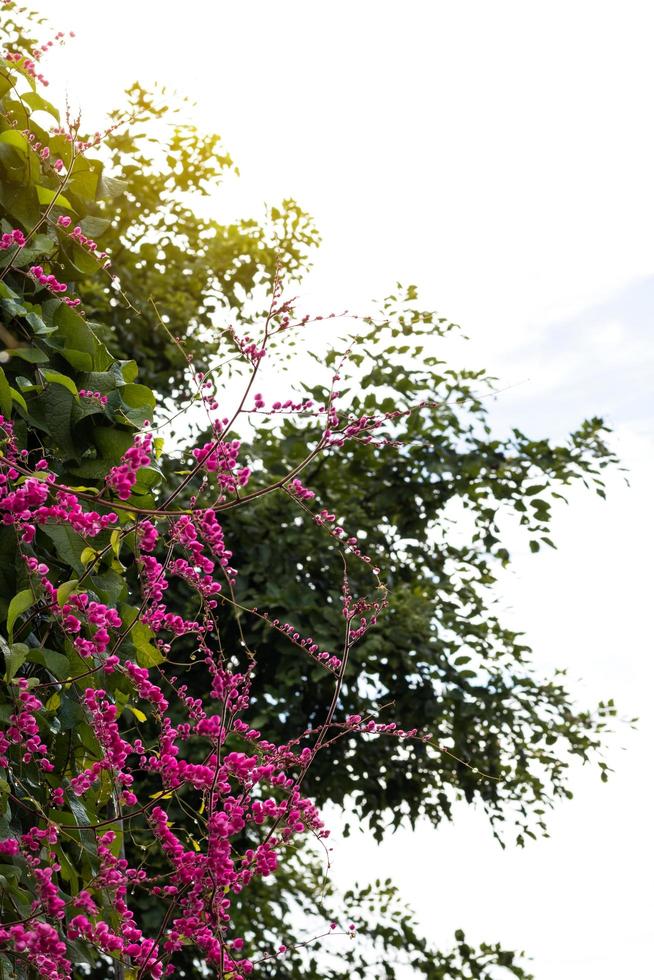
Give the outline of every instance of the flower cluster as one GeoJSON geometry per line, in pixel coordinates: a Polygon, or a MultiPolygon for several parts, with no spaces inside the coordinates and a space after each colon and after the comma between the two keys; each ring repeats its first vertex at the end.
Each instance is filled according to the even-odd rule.
{"type": "Polygon", "coordinates": [[[300,500],[307,501],[315,498],[315,493],[304,486],[302,482],[298,478],[294,478],[288,486],[288,490],[297,498],[300,500]]]}
{"type": "Polygon", "coordinates": [[[239,440],[223,441],[217,439],[193,450],[193,455],[204,471],[214,475],[219,487],[228,492],[236,492],[238,488],[246,486],[252,473],[248,466],[238,466],[238,459],[241,445],[239,440]]]}
{"type": "MultiPolygon", "coordinates": [[[[99,262],[101,262],[103,268],[107,268],[111,265],[108,259],[108,253],[105,251],[98,251],[98,245],[94,240],[83,233],[81,226],[76,225],[69,234],[69,239],[73,241],[90,253],[94,253],[99,262]]],[[[68,229],[72,223],[72,219],[67,215],[61,215],[57,220],[57,226],[62,229],[68,229]]]]}
{"type": "MultiPolygon", "coordinates": [[[[108,401],[108,396],[102,394],[101,392],[92,390],[80,389],[79,392],[79,396],[85,398],[95,399],[99,404],[103,405],[107,405],[108,401]]],[[[78,302],[77,300],[74,302],[78,302]]]]}
{"type": "Polygon", "coordinates": [[[337,671],[342,663],[341,659],[324,650],[321,651],[319,645],[315,643],[312,637],[302,637],[298,630],[290,623],[282,623],[277,619],[271,619],[267,612],[261,612],[261,617],[274,629],[289,639],[291,643],[306,651],[311,657],[331,671],[337,671]]]}
{"type": "Polygon", "coordinates": [[[35,758],[40,769],[46,772],[54,769],[52,763],[47,759],[48,747],[41,738],[35,714],[44,708],[41,700],[29,691],[27,678],[19,677],[16,681],[18,692],[18,703],[16,711],[9,717],[9,725],[4,732],[0,732],[0,765],[8,766],[7,754],[11,745],[20,746],[22,760],[26,765],[35,758]]]}
{"type": "Polygon", "coordinates": [[[106,478],[106,485],[116,492],[117,496],[122,500],[128,499],[136,482],[139,469],[150,464],[152,450],[153,438],[150,432],[135,436],[133,445],[126,451],[121,460],[120,464],[112,468],[106,478]]]}
{"type": "Polygon", "coordinates": [[[38,72],[38,66],[35,60],[18,52],[10,52],[5,55],[7,61],[11,63],[30,78],[36,79],[45,87],[49,86],[49,82],[42,73],[38,72]]]}
{"type": "Polygon", "coordinates": [[[59,294],[67,291],[67,286],[64,282],[59,282],[53,274],[46,274],[40,265],[34,265],[29,269],[30,274],[44,287],[54,294],[59,294]]]}
{"type": "MultiPolygon", "coordinates": [[[[28,141],[30,149],[33,152],[38,156],[40,161],[44,163],[50,160],[50,148],[42,143],[37,137],[36,134],[25,128],[22,133],[28,141]]],[[[58,170],[59,169],[56,165],[54,169],[58,170]]]]}
{"type": "Polygon", "coordinates": [[[26,242],[24,233],[20,229],[15,229],[10,232],[4,233],[0,238],[0,251],[4,251],[14,247],[21,248],[25,246],[26,242]]]}
{"type": "Polygon", "coordinates": [[[103,757],[81,772],[71,780],[72,789],[79,797],[87,792],[100,778],[103,772],[110,772],[117,785],[131,785],[132,777],[121,770],[131,749],[130,745],[121,738],[117,722],[117,707],[109,700],[105,691],[101,689],[86,689],[84,693],[84,705],[87,711],[93,731],[103,750],[103,757]]]}
{"type": "Polygon", "coordinates": [[[260,342],[255,341],[250,335],[238,336],[234,330],[230,328],[229,333],[241,355],[252,365],[257,365],[264,357],[266,353],[266,346],[260,342]]]}
{"type": "Polygon", "coordinates": [[[20,958],[35,969],[43,980],[61,980],[72,975],[72,964],[68,957],[68,946],[61,938],[59,931],[48,922],[36,920],[26,924],[18,923],[4,927],[0,926],[0,944],[16,953],[20,958]]]}
{"type": "Polygon", "coordinates": [[[70,596],[61,607],[61,613],[63,617],[62,626],[68,635],[74,638],[73,643],[80,656],[85,657],[99,656],[107,652],[110,642],[110,629],[120,629],[122,621],[117,611],[100,602],[91,600],[87,593],[81,592],[70,596]],[[79,635],[83,625],[87,626],[92,633],[91,639],[79,635]]]}

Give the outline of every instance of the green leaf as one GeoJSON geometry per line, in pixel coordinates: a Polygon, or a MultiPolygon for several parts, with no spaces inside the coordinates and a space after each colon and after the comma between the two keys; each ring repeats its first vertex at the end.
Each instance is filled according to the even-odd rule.
{"type": "Polygon", "coordinates": [[[98,553],[93,547],[87,547],[82,550],[80,557],[80,562],[86,567],[90,562],[95,561],[98,553]]]}
{"type": "Polygon", "coordinates": [[[5,680],[8,684],[11,682],[29,654],[29,649],[27,645],[23,643],[16,643],[11,646],[9,652],[5,652],[5,663],[6,667],[5,680]]]}
{"type": "Polygon", "coordinates": [[[128,383],[121,388],[121,395],[126,404],[131,408],[136,408],[147,407],[151,409],[155,408],[155,397],[151,389],[144,385],[132,383],[128,383]]]}
{"type": "Polygon", "coordinates": [[[93,366],[93,359],[90,354],[81,352],[77,350],[67,349],[61,350],[61,355],[78,371],[90,371],[93,366]]]}
{"type": "Polygon", "coordinates": [[[139,709],[128,703],[125,707],[134,715],[137,720],[142,723],[147,721],[147,716],[139,709]]]}
{"type": "Polygon", "coordinates": [[[50,147],[52,156],[60,158],[68,169],[72,161],[72,147],[70,142],[62,135],[56,135],[50,139],[50,147]]]}
{"type": "Polygon", "coordinates": [[[80,156],[78,156],[74,163],[68,186],[69,191],[87,202],[95,201],[98,190],[98,185],[103,166],[99,161],[80,156]]]}
{"type": "Polygon", "coordinates": [[[52,189],[41,185],[37,185],[36,190],[39,203],[44,206],[50,206],[54,201],[55,206],[63,208],[70,211],[75,211],[69,200],[62,194],[58,191],[52,189]]]}
{"type": "Polygon", "coordinates": [[[162,480],[162,474],[156,469],[150,466],[140,467],[137,473],[137,477],[134,489],[134,493],[146,493],[162,480]]]}
{"type": "Polygon", "coordinates": [[[58,384],[48,385],[37,397],[32,397],[29,403],[29,409],[32,422],[51,436],[56,448],[66,458],[77,458],[80,448],[73,439],[71,414],[73,405],[75,401],[69,390],[58,384]]]}
{"type": "Polygon", "coordinates": [[[22,591],[14,595],[9,605],[7,616],[7,629],[10,642],[13,640],[13,628],[18,617],[34,604],[36,600],[31,588],[22,591]]]}
{"type": "Polygon", "coordinates": [[[101,372],[92,371],[87,373],[80,379],[80,383],[83,387],[106,394],[116,390],[117,380],[116,364],[112,365],[112,370],[101,372]]]}
{"type": "Polygon", "coordinates": [[[58,335],[62,337],[66,348],[93,355],[96,347],[96,341],[86,321],[72,309],[65,304],[61,304],[55,315],[55,321],[58,335]]]}
{"type": "Polygon", "coordinates": [[[63,605],[71,594],[76,590],[79,583],[79,580],[75,578],[61,584],[57,589],[57,601],[59,605],[63,605]]]}
{"type": "Polygon", "coordinates": [[[36,347],[30,347],[28,348],[14,348],[9,351],[11,357],[18,357],[23,360],[32,363],[38,364],[43,363],[47,363],[49,359],[45,353],[36,347]]]}
{"type": "Polygon", "coordinates": [[[131,633],[132,641],[137,651],[137,659],[140,666],[145,667],[151,667],[156,665],[162,663],[165,659],[157,647],[153,646],[151,642],[154,636],[153,631],[146,625],[140,622],[136,622],[132,628],[131,633]]]}
{"type": "Polygon", "coordinates": [[[14,86],[12,80],[4,71],[0,71],[0,99],[14,86]]]}
{"type": "Polygon", "coordinates": [[[134,381],[138,375],[138,368],[135,360],[124,360],[122,361],[117,361],[115,366],[119,368],[123,380],[126,384],[134,381]]]}
{"type": "Polygon", "coordinates": [[[5,418],[10,418],[12,413],[12,400],[11,389],[5,375],[4,371],[0,366],[0,411],[5,418]]]}
{"type": "Polygon", "coordinates": [[[114,571],[109,570],[101,574],[92,576],[91,583],[93,590],[99,595],[100,599],[114,607],[116,607],[122,595],[126,590],[126,583],[123,577],[114,571]]]}
{"type": "Polygon", "coordinates": [[[27,660],[44,667],[48,670],[59,680],[64,680],[69,676],[70,670],[69,660],[65,655],[58,652],[47,649],[30,649],[27,655],[27,660]]]}
{"type": "Polygon", "coordinates": [[[95,335],[92,329],[92,325],[67,305],[62,303],[56,313],[55,318],[57,329],[57,335],[63,342],[62,355],[78,370],[89,372],[94,371],[104,371],[114,359],[95,335]]]}
{"type": "MultiPolygon", "coordinates": [[[[85,460],[78,466],[76,466],[70,470],[71,474],[75,476],[86,480],[88,479],[105,480],[108,470],[113,464],[102,458],[99,459],[85,460]]],[[[96,487],[93,492],[98,492],[96,487]]]]}
{"type": "MultiPolygon", "coordinates": [[[[88,827],[97,821],[95,814],[91,815],[80,798],[72,791],[66,791],[66,800],[75,823],[80,827],[88,827]]],[[[84,849],[94,857],[97,853],[96,839],[93,829],[83,829],[76,832],[84,849]]]]}
{"type": "Polygon", "coordinates": [[[80,889],[78,872],[73,865],[67,855],[64,848],[58,846],[55,850],[58,863],[61,869],[61,876],[70,886],[71,895],[76,895],[80,889]]]}
{"type": "Polygon", "coordinates": [[[59,558],[80,575],[84,573],[84,566],[80,559],[81,553],[86,546],[83,538],[67,525],[48,524],[41,526],[42,531],[52,540],[59,558]]]}
{"type": "Polygon", "coordinates": [[[9,145],[16,149],[26,157],[30,154],[30,149],[28,139],[21,133],[12,128],[0,133],[0,144],[4,144],[9,145]]]}
{"type": "Polygon", "coordinates": [[[136,651],[138,664],[142,667],[152,667],[162,663],[165,659],[157,647],[152,644],[154,633],[150,627],[137,620],[139,610],[134,606],[122,605],[119,610],[124,624],[130,628],[129,637],[136,651]]]}
{"type": "MultiPolygon", "coordinates": [[[[107,219],[93,216],[86,216],[81,222],[81,227],[83,232],[86,236],[96,240],[101,237],[104,232],[111,226],[111,222],[107,219]]],[[[97,267],[97,259],[96,264],[97,267]]]]}
{"type": "Polygon", "coordinates": [[[122,429],[98,427],[93,431],[93,437],[101,455],[109,464],[109,466],[113,465],[119,461],[123,455],[133,445],[133,436],[131,432],[126,432],[122,429]]]}
{"type": "Polygon", "coordinates": [[[22,95],[22,101],[35,111],[41,111],[46,112],[58,121],[60,118],[59,110],[46,100],[42,96],[36,92],[29,92],[22,95]]]}
{"type": "Polygon", "coordinates": [[[22,873],[22,869],[16,865],[4,864],[0,864],[0,877],[5,878],[5,886],[8,878],[16,881],[20,880],[22,873]]]}
{"type": "Polygon", "coordinates": [[[60,707],[61,703],[61,696],[56,690],[47,700],[44,705],[45,710],[49,712],[54,712],[60,707]]]}
{"type": "Polygon", "coordinates": [[[77,398],[79,397],[78,389],[72,379],[65,375],[51,369],[44,369],[42,373],[44,377],[48,382],[62,385],[65,387],[77,398]]]}
{"type": "Polygon", "coordinates": [[[12,399],[27,413],[27,404],[22,394],[13,388],[10,389],[12,399]]]}
{"type": "Polygon", "coordinates": [[[110,177],[103,174],[99,182],[97,196],[100,199],[111,199],[119,196],[126,192],[129,184],[125,181],[110,177]]]}
{"type": "Polygon", "coordinates": [[[9,215],[27,228],[33,227],[40,220],[40,211],[37,196],[33,186],[23,186],[9,183],[0,179],[0,202],[6,209],[9,215]]]}
{"type": "Polygon", "coordinates": [[[74,266],[75,272],[68,270],[66,278],[77,279],[90,275],[96,274],[98,269],[98,261],[94,254],[86,250],[81,244],[77,243],[75,239],[68,238],[64,240],[64,247],[67,259],[74,266]]]}
{"type": "Polygon", "coordinates": [[[156,402],[153,392],[145,385],[130,383],[119,388],[124,407],[124,414],[135,427],[140,428],[146,420],[151,421],[156,402]]]}

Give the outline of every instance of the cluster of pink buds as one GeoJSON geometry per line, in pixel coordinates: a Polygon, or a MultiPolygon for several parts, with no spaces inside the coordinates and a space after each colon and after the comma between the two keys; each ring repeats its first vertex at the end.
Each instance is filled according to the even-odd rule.
{"type": "Polygon", "coordinates": [[[379,613],[388,606],[388,597],[385,589],[381,589],[381,598],[369,600],[364,597],[354,599],[350,593],[349,584],[346,577],[342,590],[342,609],[343,615],[348,624],[348,641],[351,645],[361,638],[372,627],[376,625],[379,613]]]}
{"type": "Polygon", "coordinates": [[[10,716],[9,726],[0,737],[0,751],[2,755],[2,765],[7,766],[6,753],[10,744],[20,745],[23,751],[22,759],[27,765],[34,757],[41,770],[48,772],[55,768],[46,757],[48,748],[41,738],[35,714],[43,709],[43,703],[28,690],[28,680],[23,677],[15,679],[19,692],[17,710],[10,716]]]}
{"type": "Polygon", "coordinates": [[[115,127],[117,123],[113,126],[108,128],[104,133],[98,132],[88,139],[84,140],[79,139],[77,135],[68,131],[61,127],[54,128],[51,133],[56,136],[62,136],[70,143],[74,145],[75,149],[78,154],[82,154],[89,149],[99,145],[102,141],[115,127]]]}
{"type": "Polygon", "coordinates": [[[240,441],[234,440],[223,442],[216,440],[193,450],[193,455],[197,461],[207,473],[215,473],[218,484],[225,490],[233,492],[247,484],[251,474],[250,468],[246,466],[238,466],[238,457],[241,446],[240,441]]]}
{"type": "Polygon", "coordinates": [[[9,249],[16,246],[16,247],[20,248],[24,247],[26,240],[22,231],[18,229],[15,229],[10,232],[3,234],[0,239],[0,251],[9,249]]]}
{"type": "MultiPolygon", "coordinates": [[[[219,408],[216,396],[215,385],[213,379],[207,378],[204,372],[197,372],[195,375],[195,380],[199,390],[200,396],[205,407],[209,411],[215,411],[219,408]]],[[[192,358],[188,354],[187,363],[192,364],[192,358]]],[[[222,431],[222,426],[219,426],[218,431],[222,431]]],[[[225,425],[230,421],[226,420],[225,425]]]]}
{"type": "Polygon", "coordinates": [[[75,37],[75,33],[71,31],[67,33],[60,31],[54,35],[54,38],[33,49],[31,52],[33,58],[38,61],[56,44],[63,45],[68,37],[73,38],[75,37]]]}
{"type": "Polygon", "coordinates": [[[66,292],[67,288],[66,284],[58,281],[54,275],[50,274],[45,274],[42,266],[32,266],[29,271],[32,276],[42,285],[54,294],[66,292]]]}
{"type": "Polygon", "coordinates": [[[255,365],[264,357],[266,352],[265,347],[258,347],[256,343],[251,336],[247,335],[241,338],[236,333],[233,328],[229,327],[228,331],[232,337],[242,355],[252,364],[255,365]]]}
{"type": "Polygon", "coordinates": [[[50,150],[48,146],[42,144],[37,138],[34,133],[26,129],[21,132],[27,139],[29,141],[31,150],[39,156],[41,160],[45,161],[49,159],[50,155],[50,150]]]}
{"type": "Polygon", "coordinates": [[[162,716],[167,709],[169,704],[162,691],[161,688],[151,682],[148,677],[148,670],[140,667],[131,661],[126,661],[124,667],[125,672],[132,680],[140,698],[150,702],[162,716]]]}
{"type": "MultiPolygon", "coordinates": [[[[363,562],[368,565],[372,565],[372,561],[371,557],[363,552],[359,546],[358,539],[356,536],[343,537],[347,534],[346,529],[336,523],[336,515],[323,508],[318,514],[314,515],[314,522],[321,527],[325,527],[332,536],[344,541],[352,553],[363,562]]],[[[299,494],[291,484],[288,488],[290,492],[302,499],[308,499],[300,493],[299,494]]],[[[375,575],[380,575],[380,568],[375,566],[371,568],[375,575]]]]}
{"type": "MultiPolygon", "coordinates": [[[[77,225],[73,229],[69,236],[71,239],[91,253],[96,253],[96,258],[103,263],[103,268],[109,268],[110,261],[105,261],[108,257],[108,252],[105,251],[97,252],[98,246],[95,241],[83,233],[81,226],[77,225]]],[[[65,229],[69,228],[72,222],[71,216],[63,215],[57,219],[57,227],[65,229]]]]}
{"type": "MultiPolygon", "coordinates": [[[[14,64],[20,69],[29,77],[37,80],[46,87],[50,84],[48,81],[38,70],[37,62],[56,44],[64,44],[67,37],[75,37],[74,32],[68,32],[68,35],[60,31],[52,39],[29,52],[30,57],[24,55],[19,52],[13,52],[5,54],[6,60],[14,64]]],[[[7,5],[12,0],[3,0],[3,5],[7,5]]]]}
{"type": "Polygon", "coordinates": [[[132,747],[120,735],[117,719],[117,709],[104,690],[87,688],[84,693],[83,702],[93,731],[104,751],[104,757],[71,779],[71,786],[76,795],[81,796],[95,783],[100,779],[103,771],[110,771],[121,785],[131,785],[132,779],[130,774],[123,772],[123,767],[132,747]]]}
{"type": "MultiPolygon", "coordinates": [[[[58,158],[52,164],[55,171],[60,174],[64,168],[64,164],[63,160],[58,158]]],[[[67,139],[69,134],[67,134],[61,127],[57,127],[51,131],[51,135],[55,136],[64,135],[67,139]]]]}
{"type": "Polygon", "coordinates": [[[120,629],[122,621],[117,611],[100,602],[90,601],[87,593],[80,593],[75,595],[71,595],[61,608],[61,626],[69,636],[74,637],[73,642],[80,656],[89,657],[106,653],[110,642],[109,629],[120,629]],[[95,630],[92,639],[87,639],[79,635],[84,624],[95,630]]]}
{"type": "Polygon", "coordinates": [[[138,470],[142,467],[149,465],[152,451],[152,435],[149,431],[144,434],[138,434],[135,438],[133,445],[124,454],[119,465],[112,468],[105,481],[108,486],[113,489],[121,500],[127,500],[136,482],[138,470]]]}
{"type": "MultiPolygon", "coordinates": [[[[146,976],[159,980],[162,976],[163,968],[159,958],[159,952],[154,940],[143,938],[142,932],[125,916],[120,934],[111,930],[105,921],[94,923],[81,913],[71,919],[68,930],[69,938],[74,939],[82,937],[107,954],[117,953],[124,957],[131,957],[135,965],[140,968],[139,974],[142,978],[146,976]]],[[[122,898],[116,903],[119,915],[125,904],[122,898]]]]}
{"type": "Polygon", "coordinates": [[[59,980],[71,976],[72,964],[66,957],[67,947],[61,939],[57,930],[50,924],[42,921],[28,920],[27,924],[17,923],[0,928],[0,943],[26,958],[28,962],[44,980],[59,980]]]}
{"type": "Polygon", "coordinates": [[[315,643],[312,637],[302,637],[292,624],[286,623],[282,623],[277,619],[270,619],[269,614],[265,611],[258,614],[277,631],[287,636],[293,644],[302,648],[312,657],[330,670],[335,671],[339,669],[342,662],[338,657],[332,655],[327,651],[320,651],[319,645],[315,643]]]}
{"type": "Polygon", "coordinates": [[[108,396],[102,394],[102,392],[83,389],[79,389],[79,396],[82,398],[87,398],[94,399],[102,405],[106,405],[108,402],[108,396]]]}
{"type": "MultiPolygon", "coordinates": [[[[272,405],[273,412],[300,412],[315,411],[316,409],[313,400],[307,399],[298,402],[294,402],[288,398],[285,402],[275,401],[272,405]]],[[[324,408],[320,407],[318,411],[324,411],[324,408]]]]}
{"type": "Polygon", "coordinates": [[[296,497],[301,500],[305,500],[307,501],[316,497],[315,493],[304,486],[300,480],[296,478],[287,486],[287,489],[296,497]]]}
{"type": "Polygon", "coordinates": [[[34,60],[25,56],[19,52],[11,52],[5,56],[7,61],[13,63],[29,77],[37,80],[46,87],[50,84],[42,74],[37,72],[37,65],[34,60]]]}
{"type": "Polygon", "coordinates": [[[346,728],[357,730],[363,733],[392,735],[400,739],[412,739],[417,738],[423,741],[430,741],[432,737],[430,733],[419,733],[417,728],[406,730],[398,727],[396,723],[382,723],[376,722],[370,719],[365,720],[358,714],[347,716],[345,724],[346,728]]]}

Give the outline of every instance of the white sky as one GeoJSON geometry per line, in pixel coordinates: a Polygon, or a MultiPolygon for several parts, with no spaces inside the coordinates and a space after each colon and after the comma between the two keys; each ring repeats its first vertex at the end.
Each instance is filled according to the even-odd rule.
{"type": "Polygon", "coordinates": [[[262,204],[292,195],[317,218],[325,240],[303,298],[316,309],[368,308],[370,298],[385,295],[396,280],[418,283],[425,301],[467,328],[470,361],[488,366],[510,388],[493,409],[498,424],[561,436],[585,415],[605,413],[617,429],[617,445],[632,470],[630,491],[615,479],[607,505],[577,494],[555,523],[559,551],[533,558],[523,549],[501,592],[515,625],[525,629],[543,668],[566,665],[581,699],[614,695],[625,714],[644,717],[638,735],[621,730],[610,756],[617,773],[606,787],[589,771],[574,776],[576,799],[559,807],[551,819],[552,840],[501,853],[480,815],[463,810],[452,827],[399,835],[378,848],[356,839],[336,849],[337,880],[393,874],[434,939],[445,942],[459,925],[474,939],[498,940],[531,951],[537,980],[639,980],[651,974],[651,841],[652,649],[649,617],[652,555],[651,485],[654,480],[651,317],[654,306],[652,93],[654,9],[649,2],[471,2],[354,0],[253,2],[112,0],[109,6],[82,0],[42,1],[56,28],[75,29],[79,37],[65,57],[54,55],[48,74],[65,81],[93,130],[130,81],[163,82],[196,99],[199,125],[222,134],[243,175],[223,201],[223,215],[257,213],[262,204]]]}

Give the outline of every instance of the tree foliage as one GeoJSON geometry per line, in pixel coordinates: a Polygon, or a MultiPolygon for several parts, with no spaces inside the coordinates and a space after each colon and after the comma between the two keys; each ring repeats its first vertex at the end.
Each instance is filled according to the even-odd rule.
{"type": "Polygon", "coordinates": [[[311,218],[291,199],[269,208],[263,220],[245,219],[226,224],[204,214],[209,210],[204,200],[214,194],[234,165],[217,136],[204,136],[185,120],[186,102],[166,100],[164,91],[156,99],[136,84],[130,90],[126,107],[113,115],[114,128],[103,142],[103,155],[112,173],[120,173],[125,190],[109,204],[100,205],[99,212],[112,218],[102,244],[112,254],[113,289],[93,278],[85,291],[86,308],[107,328],[106,341],[121,351],[139,350],[140,379],[161,392],[180,393],[185,383],[178,350],[170,335],[162,330],[151,298],[164,312],[169,333],[184,343],[187,356],[194,360],[211,358],[221,346],[215,322],[238,313],[240,323],[260,312],[257,301],[271,289],[277,263],[282,263],[289,281],[306,269],[309,251],[319,240],[311,218]],[[117,290],[130,300],[121,302],[117,290]]]}

